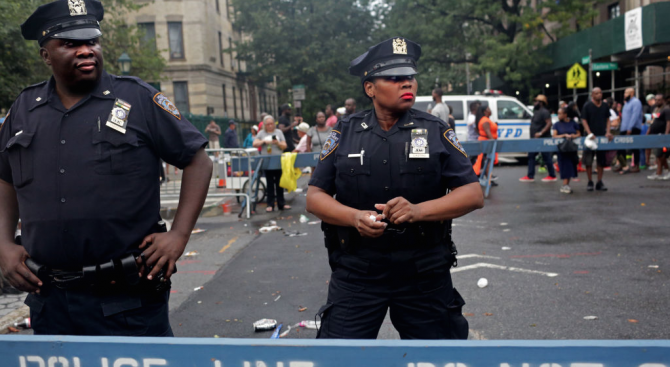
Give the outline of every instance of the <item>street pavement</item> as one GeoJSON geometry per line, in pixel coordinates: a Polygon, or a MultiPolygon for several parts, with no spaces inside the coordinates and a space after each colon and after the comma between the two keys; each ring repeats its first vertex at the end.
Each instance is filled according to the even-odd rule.
{"type": "MultiPolygon", "coordinates": [[[[586,192],[586,179],[572,185],[575,192],[569,195],[559,193],[560,183],[520,183],[517,179],[525,174],[525,167],[496,168],[500,186],[493,188],[484,208],[454,221],[454,236],[460,252],[459,266],[452,270],[453,282],[467,302],[463,310],[470,323],[471,339],[666,339],[670,337],[669,320],[668,274],[670,267],[670,231],[666,217],[670,202],[670,182],[648,181],[645,174],[620,175],[609,172],[604,176],[609,192],[586,192]],[[476,284],[480,278],[488,279],[488,286],[481,288],[476,284]]],[[[329,269],[319,225],[299,222],[299,215],[306,214],[312,222],[318,218],[304,212],[305,193],[296,193],[291,200],[292,210],[269,215],[256,215],[251,222],[217,223],[216,219],[201,220],[197,226],[210,228],[207,232],[193,236],[188,249],[200,249],[200,258],[214,265],[200,270],[215,272],[201,290],[193,291],[194,282],[180,288],[177,279],[172,309],[171,319],[176,336],[202,337],[268,338],[272,332],[253,332],[252,322],[264,318],[276,319],[286,327],[311,318],[326,300],[329,269]],[[284,231],[256,235],[256,230],[274,218],[284,231]],[[225,252],[219,253],[237,233],[244,233],[225,252]],[[286,236],[295,230],[307,235],[293,237],[286,236]]],[[[286,338],[314,338],[316,330],[293,328],[286,338]]],[[[398,338],[387,317],[378,337],[386,339],[398,338]]],[[[192,276],[183,265],[175,279],[192,276]]]]}
{"type": "MultiPolygon", "coordinates": [[[[470,321],[470,339],[670,339],[670,298],[668,294],[670,266],[670,230],[667,219],[670,182],[646,180],[646,173],[621,176],[608,172],[604,175],[609,192],[587,192],[584,174],[581,182],[573,183],[574,194],[560,194],[560,182],[548,183],[537,182],[521,183],[518,178],[525,175],[525,167],[495,168],[500,186],[493,188],[484,208],[454,221],[454,237],[459,249],[459,267],[452,269],[453,283],[466,300],[463,312],[470,321]],[[476,285],[480,278],[486,278],[489,284],[482,289],[476,285]]],[[[198,253],[181,258],[174,278],[170,304],[172,326],[176,335],[186,337],[270,338],[271,332],[254,332],[252,323],[258,319],[271,318],[292,328],[285,338],[314,338],[317,331],[293,326],[304,320],[313,320],[316,312],[326,300],[330,272],[319,224],[299,223],[300,214],[306,214],[311,222],[319,220],[304,211],[307,176],[298,181],[304,191],[287,194],[292,210],[267,214],[261,204],[251,220],[239,219],[234,215],[200,218],[195,227],[206,231],[193,234],[186,250],[198,253]],[[274,219],[284,230],[260,235],[258,229],[274,219]]],[[[379,339],[396,339],[398,335],[387,317],[379,334],[379,339]]]]}

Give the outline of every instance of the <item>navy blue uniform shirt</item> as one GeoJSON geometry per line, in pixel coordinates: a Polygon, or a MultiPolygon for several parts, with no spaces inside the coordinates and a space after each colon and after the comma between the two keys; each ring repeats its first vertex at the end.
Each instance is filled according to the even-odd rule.
{"type": "Polygon", "coordinates": [[[383,204],[396,197],[401,196],[414,204],[443,197],[448,190],[478,181],[471,163],[451,128],[444,122],[430,114],[412,108],[405,113],[389,131],[383,131],[377,121],[374,110],[363,111],[344,118],[337,123],[330,136],[326,141],[318,164],[309,184],[320,188],[332,195],[336,195],[336,199],[344,205],[361,210],[375,210],[374,204],[383,204]],[[410,158],[412,140],[411,133],[413,129],[428,129],[427,136],[430,158],[410,158]],[[362,165],[360,157],[349,157],[350,154],[359,154],[364,151],[362,165]]]}
{"type": "Polygon", "coordinates": [[[160,219],[159,180],[159,158],[181,169],[189,164],[197,151],[208,143],[206,138],[157,90],[137,78],[115,76],[104,73],[94,92],[69,109],[65,109],[54,89],[54,79],[26,88],[14,103],[0,131],[0,179],[13,184],[17,192],[22,229],[22,244],[35,261],[60,269],[73,269],[101,263],[135,253],[144,236],[154,232],[160,219]],[[125,135],[105,125],[117,98],[130,105],[125,135]]]}

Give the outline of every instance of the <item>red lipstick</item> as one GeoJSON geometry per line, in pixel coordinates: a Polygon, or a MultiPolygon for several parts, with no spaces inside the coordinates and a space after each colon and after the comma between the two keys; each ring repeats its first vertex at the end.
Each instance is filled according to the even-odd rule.
{"type": "Polygon", "coordinates": [[[412,93],[404,93],[401,97],[401,99],[408,100],[412,100],[414,98],[414,94],[412,93]]]}

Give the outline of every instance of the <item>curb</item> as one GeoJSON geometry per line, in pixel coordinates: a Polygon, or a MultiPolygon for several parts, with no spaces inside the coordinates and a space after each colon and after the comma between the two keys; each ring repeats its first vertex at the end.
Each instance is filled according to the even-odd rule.
{"type": "Polygon", "coordinates": [[[20,322],[24,319],[30,317],[30,311],[28,306],[22,304],[22,306],[6,315],[0,318],[0,334],[8,334],[9,332],[8,327],[13,326],[14,323],[20,322]]]}

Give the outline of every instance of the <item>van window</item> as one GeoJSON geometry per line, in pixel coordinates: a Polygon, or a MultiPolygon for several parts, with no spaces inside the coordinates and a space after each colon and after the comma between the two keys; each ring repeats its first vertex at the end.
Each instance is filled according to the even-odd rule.
{"type": "Polygon", "coordinates": [[[449,105],[451,115],[452,115],[455,120],[464,120],[463,101],[461,100],[449,100],[442,103],[445,103],[448,107],[449,105]]]}
{"type": "Polygon", "coordinates": [[[472,100],[468,100],[466,103],[468,114],[470,111],[470,106],[473,102],[478,101],[480,102],[482,106],[488,106],[488,101],[484,100],[478,100],[474,99],[472,100]]]}
{"type": "Polygon", "coordinates": [[[430,104],[431,107],[433,103],[431,100],[430,102],[428,101],[423,102],[415,101],[415,103],[413,107],[412,108],[425,112],[428,112],[428,108],[430,104]]]}
{"type": "Polygon", "coordinates": [[[514,101],[502,100],[497,100],[497,115],[499,120],[522,119],[528,119],[531,117],[525,109],[518,103],[514,101]]]}

